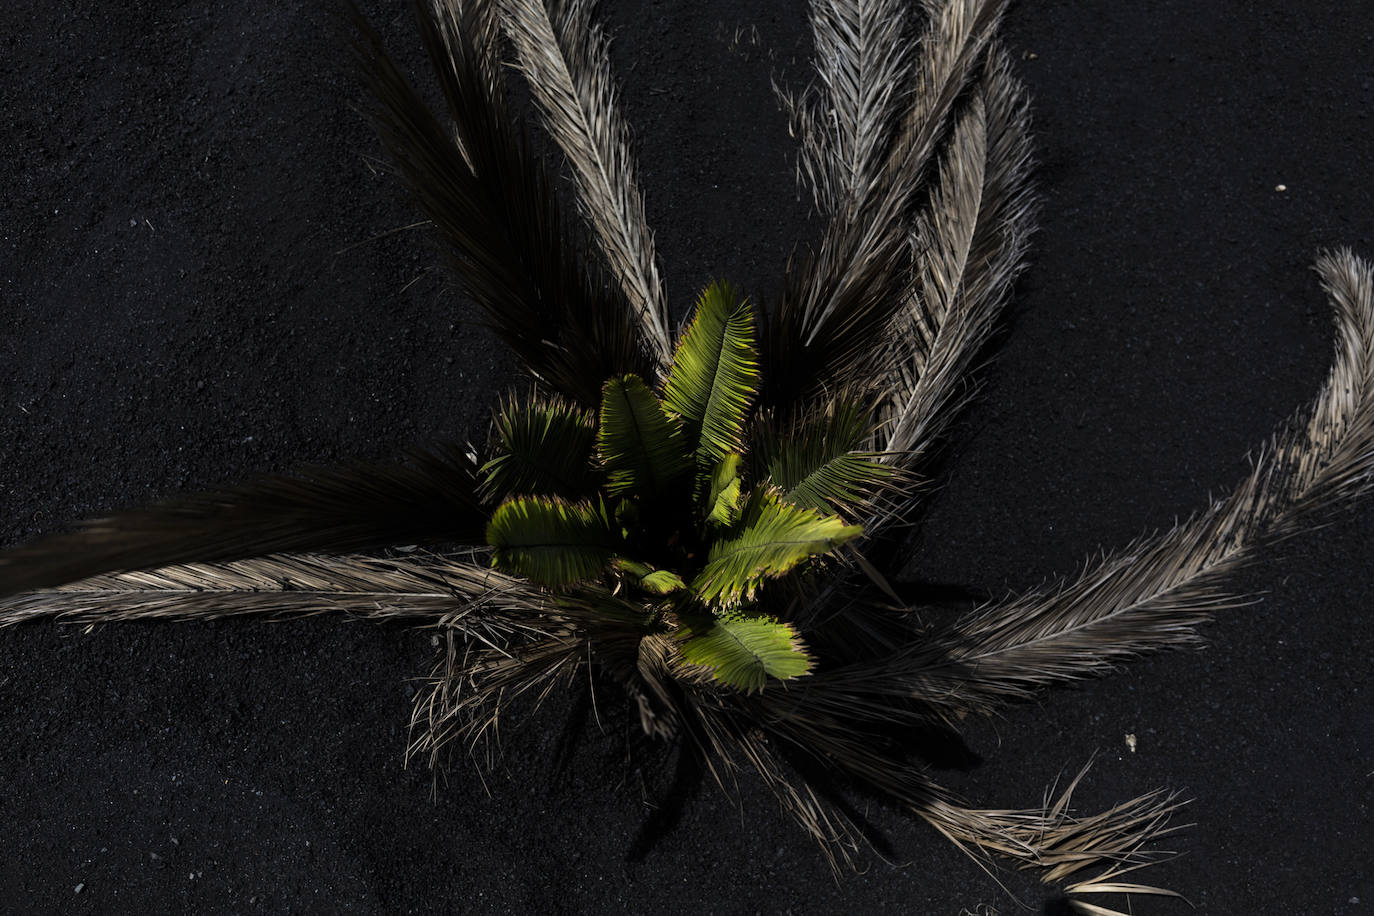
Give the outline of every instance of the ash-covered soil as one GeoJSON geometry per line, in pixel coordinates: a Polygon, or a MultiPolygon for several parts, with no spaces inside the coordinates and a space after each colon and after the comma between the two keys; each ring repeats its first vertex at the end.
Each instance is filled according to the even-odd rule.
{"type": "MultiPolygon", "coordinates": [[[[433,438],[482,437],[493,399],[520,376],[433,267],[439,260],[400,184],[382,172],[331,17],[311,3],[212,0],[86,4],[10,0],[0,11],[0,189],[0,542],[12,544],[84,516],[266,471],[394,452],[433,438]]],[[[916,819],[857,798],[887,843],[839,881],[756,781],[742,777],[738,809],[709,784],[685,800],[678,825],[644,850],[635,840],[671,780],[670,761],[627,753],[628,721],[607,694],[566,767],[550,765],[569,711],[560,697],[526,722],[504,723],[505,757],[483,780],[460,754],[432,793],[430,771],[402,766],[413,681],[432,667],[429,633],[323,618],[303,621],[107,626],[92,632],[35,624],[0,631],[0,910],[17,913],[1016,912],[1016,903],[973,863],[916,819]]],[[[1004,33],[1034,100],[1043,225],[978,406],[967,415],[920,537],[919,576],[1001,592],[1028,587],[1201,507],[1244,473],[1244,456],[1317,392],[1331,355],[1330,315],[1309,266],[1322,246],[1348,245],[1374,256],[1374,14],[1353,4],[1019,3],[1004,33]]],[[[976,805],[1022,807],[1098,753],[1078,800],[1093,811],[1162,785],[1194,796],[1173,859],[1140,878],[1180,890],[1205,913],[1361,913],[1374,906],[1371,815],[1374,500],[1272,553],[1237,585],[1263,602],[1223,614],[1205,652],[1168,654],[970,729],[981,766],[941,776],[976,805]]],[[[641,177],[671,296],[680,315],[708,279],[721,276],[772,302],[789,254],[819,232],[793,182],[793,147],[768,82],[807,79],[805,3],[606,2],[626,108],[641,144],[641,177]]],[[[418,40],[404,5],[369,2],[368,14],[421,77],[418,40]]],[[[1034,910],[1054,911],[1053,892],[1019,875],[998,876],[1034,910]]],[[[1135,912],[1187,912],[1179,903],[1149,900],[1135,912]]]]}

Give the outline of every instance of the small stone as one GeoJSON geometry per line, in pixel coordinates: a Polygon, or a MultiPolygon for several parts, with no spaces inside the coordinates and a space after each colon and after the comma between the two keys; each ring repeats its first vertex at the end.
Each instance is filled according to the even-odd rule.
{"type": "Polygon", "coordinates": [[[78,895],[82,893],[85,887],[84,883],[78,883],[74,888],[74,893],[78,895]]]}
{"type": "Polygon", "coordinates": [[[1284,184],[1279,184],[1275,186],[1275,191],[1281,193],[1286,191],[1288,187],[1284,184]]]}
{"type": "Polygon", "coordinates": [[[1124,736],[1125,743],[1129,752],[1134,753],[1136,752],[1138,743],[1137,736],[1133,733],[1129,733],[1124,736]]]}

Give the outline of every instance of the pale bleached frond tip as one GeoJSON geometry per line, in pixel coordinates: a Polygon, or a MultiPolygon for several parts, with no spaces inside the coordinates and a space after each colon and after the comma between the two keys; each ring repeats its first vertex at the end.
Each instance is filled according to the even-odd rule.
{"type": "Polygon", "coordinates": [[[900,0],[814,0],[810,7],[815,54],[816,83],[788,105],[794,131],[802,140],[800,170],[805,172],[819,208],[829,214],[858,203],[880,179],[887,152],[911,88],[911,57],[909,4],[900,0]]]}
{"type": "Polygon", "coordinates": [[[592,0],[501,0],[504,26],[515,48],[518,68],[524,73],[549,131],[570,163],[575,177],[580,207],[662,364],[667,362],[670,346],[666,303],[655,258],[653,238],[646,222],[642,194],[635,180],[629,129],[620,115],[608,56],[609,41],[601,27],[592,20],[592,0]]]}

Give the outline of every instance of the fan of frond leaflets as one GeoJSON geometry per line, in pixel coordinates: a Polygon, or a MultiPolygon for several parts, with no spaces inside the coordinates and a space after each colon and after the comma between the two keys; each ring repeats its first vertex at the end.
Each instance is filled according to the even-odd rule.
{"type": "Polygon", "coordinates": [[[816,81],[786,102],[801,145],[798,173],[827,223],[813,249],[788,268],[779,305],[765,316],[728,282],[708,285],[677,335],[670,332],[657,259],[602,33],[586,0],[428,0],[417,4],[420,31],[448,114],[434,114],[358,14],[356,48],[379,134],[482,316],[531,371],[533,390],[499,405],[485,449],[438,446],[393,464],[305,471],[111,516],[0,554],[0,625],[51,617],[78,622],[332,612],[437,625],[446,636],[442,657],[414,709],[412,753],[436,758],[450,743],[477,745],[517,698],[541,699],[587,664],[622,687],[647,736],[680,742],[722,782],[737,769],[753,769],[835,863],[849,860],[863,833],[832,800],[848,786],[901,803],[969,852],[1001,856],[1057,882],[1100,871],[1070,892],[1164,893],[1118,879],[1154,859],[1180,800],[1160,789],[1084,817],[1069,806],[1077,778],[1051,803],[1021,811],[969,807],[911,765],[903,735],[944,728],[1156,649],[1193,644],[1207,616],[1242,599],[1226,590],[1226,577],[1327,510],[1365,493],[1374,461],[1374,269],[1345,251],[1323,255],[1316,268],[1335,306],[1338,341],[1332,373],[1311,408],[1261,450],[1237,488],[1190,519],[1032,592],[985,605],[933,630],[921,630],[888,576],[908,559],[892,532],[911,520],[932,455],[973,390],[970,381],[1022,265],[1033,220],[1027,102],[995,37],[1003,0],[812,0],[816,81]],[[572,209],[557,198],[557,167],[532,155],[501,61],[511,60],[571,176],[572,209]],[[423,545],[394,557],[358,553],[423,545]]]}

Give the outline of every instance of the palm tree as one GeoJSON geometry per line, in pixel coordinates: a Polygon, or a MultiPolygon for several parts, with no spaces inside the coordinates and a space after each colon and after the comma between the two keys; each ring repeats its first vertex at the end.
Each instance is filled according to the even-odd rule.
{"type": "Polygon", "coordinates": [[[673,336],[606,63],[605,43],[584,6],[516,2],[428,6],[420,22],[452,123],[434,118],[364,26],[358,45],[379,105],[378,126],[399,168],[449,247],[470,296],[533,374],[536,394],[504,404],[483,454],[444,445],[395,465],[304,472],[97,521],[4,557],[4,622],[55,615],[84,620],[338,609],[368,616],[441,621],[452,641],[429,690],[420,696],[415,752],[434,753],[453,737],[478,738],[510,699],[557,685],[588,660],[624,686],[648,734],[678,739],[720,768],[754,767],[832,856],[847,857],[858,829],[828,795],[832,784],[858,785],[909,806],[957,842],[1002,853],[1059,879],[1091,864],[1146,862],[1174,801],[1151,794],[1094,818],[1072,818],[1061,804],[1019,813],[966,808],[907,763],[908,736],[1030,696],[1052,683],[1099,673],[1131,654],[1190,641],[1197,623],[1227,600],[1217,583],[1267,542],[1294,533],[1313,510],[1363,490],[1370,446],[1371,271],[1346,253],[1319,262],[1344,336],[1332,378],[1305,421],[1273,441],[1235,492],[1186,523],[1095,564],[1082,574],[930,629],[910,611],[922,600],[891,575],[905,560],[900,527],[918,511],[931,456],[964,398],[964,384],[1021,265],[1031,220],[1025,102],[994,37],[1001,3],[937,3],[921,18],[898,3],[816,5],[817,85],[792,101],[805,176],[830,224],[812,256],[792,267],[776,309],[757,312],[725,283],[707,288],[687,328],[673,336]],[[510,41],[540,113],[573,172],[582,224],[560,212],[554,176],[518,131],[496,58],[501,34],[510,41]],[[422,543],[482,550],[369,559],[351,552],[422,543]]]}

